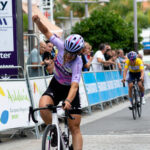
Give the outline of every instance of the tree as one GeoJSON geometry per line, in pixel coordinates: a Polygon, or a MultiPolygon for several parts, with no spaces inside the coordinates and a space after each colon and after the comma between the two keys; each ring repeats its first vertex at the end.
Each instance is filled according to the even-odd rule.
{"type": "MultiPolygon", "coordinates": [[[[111,0],[109,4],[106,6],[110,9],[108,10],[113,10],[117,13],[127,21],[132,24],[134,23],[133,20],[134,13],[133,4],[134,1],[132,0],[121,0],[123,1],[117,0],[111,0]]],[[[143,3],[138,2],[137,5],[137,10],[138,26],[141,28],[146,28],[150,27],[150,23],[149,22],[147,13],[144,13],[143,9],[142,11],[142,6],[141,4],[143,3]]]]}
{"type": "MultiPolygon", "coordinates": [[[[134,43],[133,45],[134,37],[134,30],[133,25],[128,23],[124,20],[117,14],[111,11],[106,8],[102,8],[101,10],[97,10],[93,11],[93,12],[89,18],[85,19],[79,23],[78,23],[73,27],[72,32],[72,33],[76,33],[80,34],[84,37],[85,41],[89,42],[92,46],[95,51],[97,50],[100,43],[108,43],[111,45],[112,49],[117,49],[121,48],[126,52],[128,52],[134,49],[134,43]]],[[[139,44],[139,48],[141,48],[142,44],[141,46],[140,42],[142,39],[139,35],[138,40],[139,44]]],[[[140,30],[137,32],[140,33],[140,30]]]]}

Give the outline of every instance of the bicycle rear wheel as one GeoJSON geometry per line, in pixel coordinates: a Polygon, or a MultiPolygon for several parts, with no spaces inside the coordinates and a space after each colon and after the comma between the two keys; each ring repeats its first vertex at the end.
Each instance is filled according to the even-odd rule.
{"type": "Polygon", "coordinates": [[[141,117],[142,111],[142,97],[141,96],[139,97],[140,99],[138,102],[138,107],[137,108],[138,112],[138,116],[141,117]]]}
{"type": "Polygon", "coordinates": [[[47,126],[44,131],[42,141],[42,150],[58,150],[58,133],[57,129],[55,125],[47,125],[47,126]]]}
{"type": "Polygon", "coordinates": [[[132,107],[132,111],[133,119],[136,120],[137,116],[137,100],[136,89],[133,89],[132,94],[133,92],[133,96],[132,107]]]}

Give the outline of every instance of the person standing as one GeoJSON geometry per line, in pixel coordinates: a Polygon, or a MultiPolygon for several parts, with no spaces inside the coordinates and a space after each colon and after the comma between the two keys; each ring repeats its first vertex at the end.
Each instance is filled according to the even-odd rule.
{"type": "Polygon", "coordinates": [[[29,77],[33,77],[42,76],[43,74],[42,68],[41,67],[37,67],[37,65],[42,65],[44,64],[42,60],[42,55],[44,54],[46,47],[46,46],[45,42],[41,41],[43,42],[40,42],[40,50],[38,50],[38,46],[37,46],[34,48],[32,50],[27,60],[27,63],[25,64],[30,65],[36,65],[32,67],[29,67],[28,69],[29,73],[29,77]]]}
{"type": "Polygon", "coordinates": [[[104,44],[100,44],[99,49],[95,54],[93,58],[91,68],[90,66],[90,71],[102,71],[103,70],[103,66],[106,65],[107,66],[111,64],[112,64],[114,63],[110,60],[106,61],[104,55],[106,51],[106,45],[104,44]]]}

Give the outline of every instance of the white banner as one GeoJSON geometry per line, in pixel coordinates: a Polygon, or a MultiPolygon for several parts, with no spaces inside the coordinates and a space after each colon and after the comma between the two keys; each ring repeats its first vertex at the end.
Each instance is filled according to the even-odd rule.
{"type": "MultiPolygon", "coordinates": [[[[33,100],[34,108],[39,108],[39,101],[42,95],[45,91],[46,90],[46,86],[45,79],[41,78],[43,79],[31,79],[29,80],[30,84],[31,92],[33,100]]],[[[43,122],[40,116],[40,114],[38,111],[37,115],[38,113],[37,120],[40,122],[38,123],[42,123],[43,122]]]]}
{"type": "Polygon", "coordinates": [[[79,87],[79,93],[80,97],[81,107],[82,108],[88,107],[88,102],[86,93],[83,81],[82,77],[80,80],[79,87]]]}
{"type": "Polygon", "coordinates": [[[150,71],[147,71],[147,69],[144,73],[144,85],[145,89],[150,89],[150,71]]]}
{"type": "Polygon", "coordinates": [[[6,129],[22,127],[27,127],[34,126],[34,124],[31,120],[30,124],[28,121],[29,108],[31,105],[31,104],[27,88],[26,81],[0,81],[0,131],[6,130],[6,129]]]}

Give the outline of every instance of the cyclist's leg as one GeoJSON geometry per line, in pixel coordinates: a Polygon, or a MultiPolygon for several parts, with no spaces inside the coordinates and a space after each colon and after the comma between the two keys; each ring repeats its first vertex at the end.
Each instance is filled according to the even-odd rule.
{"type": "Polygon", "coordinates": [[[133,84],[134,83],[130,82],[128,84],[129,94],[128,92],[129,96],[129,98],[131,105],[132,103],[132,90],[133,84]]]}
{"type": "Polygon", "coordinates": [[[128,85],[128,90],[130,91],[128,91],[130,103],[132,104],[132,92],[133,82],[132,82],[134,79],[134,75],[133,77],[132,73],[129,72],[128,85]]]}
{"type": "Polygon", "coordinates": [[[144,97],[144,90],[145,92],[144,86],[142,81],[140,81],[141,72],[140,74],[140,71],[137,75],[138,84],[140,92],[141,95],[140,95],[142,98],[142,103],[145,104],[146,103],[144,97]]]}
{"type": "Polygon", "coordinates": [[[68,119],[68,123],[69,127],[70,130],[72,135],[73,149],[76,150],[82,150],[83,142],[82,135],[80,129],[81,115],[77,114],[71,114],[74,118],[75,116],[75,120],[68,119]]]}
{"type": "Polygon", "coordinates": [[[144,87],[142,81],[139,81],[138,84],[141,94],[142,98],[144,95],[144,87]]]}
{"type": "MultiPolygon", "coordinates": [[[[43,120],[46,124],[51,124],[52,119],[51,114],[52,113],[48,110],[42,110],[41,109],[40,114],[43,120]]],[[[54,103],[51,97],[47,95],[43,95],[45,96],[42,96],[39,103],[39,107],[44,107],[48,104],[54,104],[54,103]]]]}

